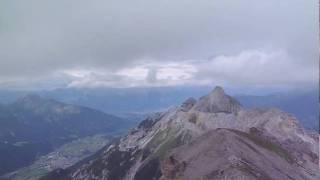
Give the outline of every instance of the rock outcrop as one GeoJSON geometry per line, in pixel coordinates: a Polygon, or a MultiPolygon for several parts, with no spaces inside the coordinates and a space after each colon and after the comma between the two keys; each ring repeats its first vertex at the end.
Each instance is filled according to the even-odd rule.
{"type": "Polygon", "coordinates": [[[197,101],[193,98],[189,98],[184,102],[182,103],[181,107],[183,111],[188,111],[195,105],[197,101]]]}

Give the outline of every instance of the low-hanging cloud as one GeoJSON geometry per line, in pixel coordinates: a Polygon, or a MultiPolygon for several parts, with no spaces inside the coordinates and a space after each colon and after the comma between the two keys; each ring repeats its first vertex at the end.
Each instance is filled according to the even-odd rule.
{"type": "Polygon", "coordinates": [[[139,0],[135,1],[123,0],[57,0],[53,1],[35,0],[26,1],[20,0],[6,0],[0,2],[0,86],[17,86],[21,84],[29,85],[28,81],[37,82],[43,82],[50,78],[55,80],[56,84],[75,87],[88,85],[97,86],[122,86],[127,83],[131,86],[159,86],[164,85],[208,83],[220,81],[225,83],[266,84],[298,84],[315,83],[314,68],[317,64],[317,1],[289,0],[271,0],[267,1],[257,0],[241,0],[237,1],[229,0],[169,0],[157,1],[139,0]],[[82,77],[71,76],[70,71],[90,72],[82,77]],[[247,71],[238,74],[242,67],[247,71]],[[191,63],[190,59],[195,59],[199,62],[191,63]],[[184,66],[172,66],[179,63],[184,66]],[[152,62],[143,61],[150,58],[152,62]],[[287,72],[282,75],[281,70],[287,72]],[[261,60],[252,60],[256,57],[261,60]]]}
{"type": "Polygon", "coordinates": [[[216,56],[210,59],[185,60],[178,63],[168,61],[164,62],[152,61],[144,61],[132,66],[131,68],[124,68],[112,73],[106,73],[106,70],[76,71],[65,72],[72,79],[68,86],[71,87],[130,87],[143,86],[147,87],[160,86],[193,85],[212,85],[217,84],[229,86],[245,86],[284,87],[291,88],[296,86],[305,87],[316,84],[316,80],[317,66],[303,66],[297,61],[292,61],[293,57],[282,51],[247,50],[233,55],[224,55],[216,56]]]}
{"type": "Polygon", "coordinates": [[[317,67],[303,64],[296,60],[284,51],[271,51],[251,50],[247,50],[235,55],[227,56],[224,55],[215,57],[208,61],[198,61],[202,63],[197,63],[197,67],[199,70],[197,76],[198,79],[207,79],[212,82],[224,84],[243,85],[251,85],[258,86],[256,85],[273,86],[304,86],[316,83],[317,67]]]}

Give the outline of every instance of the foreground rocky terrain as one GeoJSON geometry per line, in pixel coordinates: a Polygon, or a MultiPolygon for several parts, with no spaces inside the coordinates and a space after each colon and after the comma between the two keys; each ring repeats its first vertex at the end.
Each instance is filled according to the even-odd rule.
{"type": "Polygon", "coordinates": [[[318,133],[306,130],[300,126],[296,118],[291,115],[276,109],[244,109],[237,100],[227,95],[221,87],[216,87],[212,92],[198,100],[191,98],[187,100],[179,107],[172,108],[162,113],[156,113],[145,120],[135,129],[116,143],[113,144],[94,156],[91,160],[67,169],[57,169],[42,179],[73,179],[78,180],[107,179],[112,180],[123,179],[127,180],[134,179],[138,180],[155,179],[167,180],[222,179],[263,179],[289,180],[320,179],[319,162],[319,138],[318,133]]]}

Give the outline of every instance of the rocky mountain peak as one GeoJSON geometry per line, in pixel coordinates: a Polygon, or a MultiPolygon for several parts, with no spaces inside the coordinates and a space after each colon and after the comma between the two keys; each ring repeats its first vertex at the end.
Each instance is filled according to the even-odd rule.
{"type": "Polygon", "coordinates": [[[216,86],[213,91],[212,91],[210,95],[219,97],[220,96],[225,96],[226,95],[224,89],[220,86],[216,86]]]}
{"type": "Polygon", "coordinates": [[[224,112],[225,113],[235,113],[239,111],[242,107],[240,103],[237,100],[226,94],[222,87],[218,86],[216,87],[215,87],[213,91],[207,95],[200,98],[198,102],[194,105],[193,109],[198,111],[212,113],[224,112]]]}

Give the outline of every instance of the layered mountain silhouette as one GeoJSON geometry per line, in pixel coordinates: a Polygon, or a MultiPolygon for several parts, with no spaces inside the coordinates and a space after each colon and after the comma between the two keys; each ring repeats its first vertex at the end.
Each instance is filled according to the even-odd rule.
{"type": "Polygon", "coordinates": [[[281,180],[320,179],[320,174],[318,166],[319,160],[319,137],[317,132],[306,130],[300,126],[296,118],[289,114],[275,108],[265,109],[246,109],[235,99],[226,94],[221,87],[216,87],[212,92],[198,100],[190,98],[179,107],[172,108],[165,112],[153,114],[120,140],[107,147],[89,160],[67,169],[59,169],[42,178],[48,180],[52,179],[71,180],[90,180],[94,179],[105,180],[146,180],[159,179],[163,180],[228,179],[236,179],[249,180],[253,179],[266,180],[272,179],[281,180]]]}
{"type": "Polygon", "coordinates": [[[45,99],[37,95],[27,95],[27,96],[20,98],[12,104],[0,106],[0,174],[12,171],[29,164],[39,156],[49,152],[63,144],[79,138],[101,133],[102,134],[112,135],[125,129],[130,127],[131,123],[119,118],[99,111],[84,107],[67,104],[50,99],[45,99]]]}
{"type": "MultiPolygon", "coordinates": [[[[115,114],[120,116],[125,115],[131,115],[126,117],[132,118],[134,114],[139,121],[144,118],[144,114],[157,111],[163,111],[167,109],[167,107],[180,104],[189,97],[199,97],[212,90],[210,87],[204,86],[175,86],[171,87],[127,88],[65,88],[42,91],[32,91],[33,93],[38,94],[44,97],[52,98],[66,103],[79,105],[88,107],[108,113],[115,114]]],[[[292,90],[286,90],[275,93],[267,94],[262,90],[258,90],[248,94],[237,94],[239,93],[243,93],[243,90],[232,89],[234,96],[244,107],[253,108],[259,107],[264,108],[276,107],[297,117],[303,126],[311,129],[318,130],[319,125],[318,120],[318,89],[292,90]]],[[[0,103],[6,103],[14,101],[17,98],[29,93],[29,91],[8,91],[0,89],[0,103]]]]}

